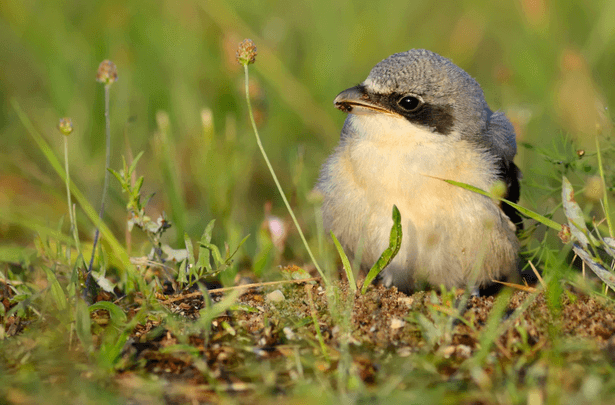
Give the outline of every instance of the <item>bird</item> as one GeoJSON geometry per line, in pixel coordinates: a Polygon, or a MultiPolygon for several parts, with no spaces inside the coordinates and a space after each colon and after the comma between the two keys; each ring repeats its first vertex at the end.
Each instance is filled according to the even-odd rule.
{"type": "Polygon", "coordinates": [[[368,271],[388,246],[393,221],[391,214],[394,204],[399,209],[403,234],[399,252],[379,275],[379,281],[387,287],[395,286],[400,291],[408,293],[431,287],[483,289],[493,285],[493,280],[515,280],[518,276],[519,241],[515,232],[522,224],[521,215],[507,204],[445,181],[450,179],[488,191],[498,184],[505,185],[504,198],[516,202],[519,198],[521,172],[513,161],[517,151],[515,130],[503,112],[491,110],[477,81],[450,60],[426,49],[412,49],[391,56],[376,64],[364,81],[339,93],[334,101],[336,107],[347,114],[338,145],[322,166],[315,188],[322,194],[322,216],[325,229],[332,231],[350,257],[360,256],[361,268],[368,271]]]}

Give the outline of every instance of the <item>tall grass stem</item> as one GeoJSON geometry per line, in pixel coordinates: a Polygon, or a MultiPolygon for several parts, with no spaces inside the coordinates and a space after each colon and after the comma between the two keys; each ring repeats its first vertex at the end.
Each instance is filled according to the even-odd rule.
{"type": "Polygon", "coordinates": [[[244,63],[245,83],[245,93],[249,115],[258,146],[277,187],[280,194],[298,231],[304,245],[311,259],[324,282],[327,283],[327,278],[317,262],[309,246],[300,226],[288,201],[275,173],[262,144],[258,131],[254,117],[251,104],[249,90],[249,80],[248,65],[244,63]]]}
{"type": "MultiPolygon", "coordinates": [[[[66,178],[65,176],[66,184],[67,198],[69,214],[70,222],[70,231],[73,237],[78,255],[81,255],[80,244],[77,227],[74,208],[72,202],[71,198],[70,185],[69,166],[68,161],[68,137],[64,135],[64,144],[65,166],[66,178]]],[[[70,263],[70,248],[69,246],[68,254],[68,258],[70,263]]]]}
{"type": "MultiPolygon", "coordinates": [[[[105,94],[105,127],[106,149],[106,154],[105,175],[101,203],[101,207],[99,213],[99,219],[102,221],[104,214],[105,203],[109,180],[110,154],[110,131],[109,94],[110,83],[104,86],[105,94]]],[[[91,257],[88,269],[86,281],[86,289],[91,293],[94,291],[95,287],[94,281],[91,274],[98,241],[100,232],[99,228],[97,225],[94,239],[91,257]]]]}
{"type": "Polygon", "coordinates": [[[613,224],[612,224],[610,207],[609,202],[608,190],[606,186],[604,169],[603,166],[601,152],[598,137],[596,137],[596,147],[599,171],[602,183],[603,191],[603,195],[605,215],[607,222],[610,237],[615,237],[613,224]]]}

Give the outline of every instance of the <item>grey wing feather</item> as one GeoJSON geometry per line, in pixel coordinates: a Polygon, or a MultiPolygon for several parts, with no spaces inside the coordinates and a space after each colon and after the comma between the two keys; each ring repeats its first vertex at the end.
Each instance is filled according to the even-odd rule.
{"type": "Polygon", "coordinates": [[[490,117],[487,130],[489,138],[497,155],[502,157],[506,160],[512,162],[517,151],[516,138],[514,128],[510,122],[502,112],[495,112],[490,117]]]}
{"type": "MultiPolygon", "coordinates": [[[[522,176],[521,172],[514,163],[513,160],[517,150],[516,139],[514,128],[510,122],[502,112],[495,112],[490,117],[487,128],[487,138],[491,144],[492,150],[499,162],[499,177],[506,182],[507,188],[507,192],[505,198],[513,202],[518,202],[520,195],[520,186],[519,182],[522,176]]],[[[518,230],[523,229],[522,218],[517,210],[507,204],[503,204],[501,208],[516,226],[518,230]]]]}

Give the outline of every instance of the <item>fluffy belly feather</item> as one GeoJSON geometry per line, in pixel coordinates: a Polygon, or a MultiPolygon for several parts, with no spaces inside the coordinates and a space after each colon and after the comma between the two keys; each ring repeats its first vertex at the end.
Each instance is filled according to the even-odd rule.
{"type": "Polygon", "coordinates": [[[324,195],[323,213],[325,226],[333,232],[352,256],[363,246],[361,262],[364,268],[370,268],[387,246],[392,221],[391,213],[394,203],[399,208],[402,219],[402,246],[397,256],[382,273],[385,285],[396,285],[400,290],[409,291],[426,282],[432,286],[462,287],[470,283],[481,285],[515,272],[518,244],[513,225],[497,205],[488,198],[447,183],[439,179],[449,179],[470,184],[488,190],[495,180],[494,162],[488,155],[464,141],[429,142],[430,133],[408,135],[404,143],[392,136],[358,142],[348,139],[340,145],[324,166],[322,178],[318,186],[324,195]]]}

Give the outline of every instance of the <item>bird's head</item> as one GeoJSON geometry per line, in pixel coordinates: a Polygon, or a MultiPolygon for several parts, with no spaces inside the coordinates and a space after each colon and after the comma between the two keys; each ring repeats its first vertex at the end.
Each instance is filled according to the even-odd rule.
{"type": "Polygon", "coordinates": [[[485,101],[483,92],[479,84],[463,70],[444,57],[427,50],[414,49],[409,51],[392,55],[375,66],[365,81],[358,85],[343,91],[336,97],[334,103],[338,109],[353,114],[386,114],[405,119],[411,124],[428,130],[435,134],[446,136],[455,133],[461,138],[472,139],[481,136],[492,113],[485,101]]]}

